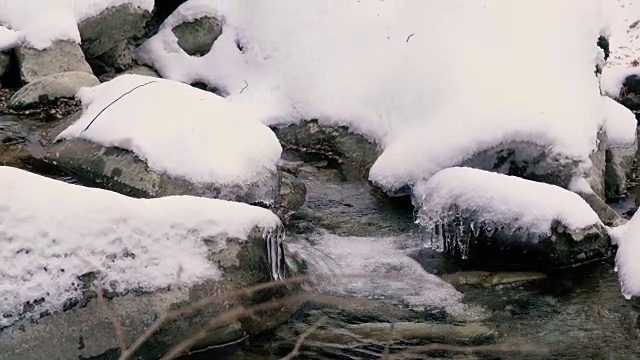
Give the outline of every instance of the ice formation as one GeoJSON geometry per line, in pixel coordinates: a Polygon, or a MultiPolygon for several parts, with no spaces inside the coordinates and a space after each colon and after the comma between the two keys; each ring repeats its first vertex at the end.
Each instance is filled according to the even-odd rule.
{"type": "Polygon", "coordinates": [[[117,292],[135,289],[151,291],[176,284],[178,271],[182,284],[189,285],[223,276],[221,270],[207,260],[208,247],[224,249],[228,236],[244,240],[256,225],[264,229],[274,278],[282,277],[282,262],[280,222],[277,216],[265,209],[240,203],[185,196],[177,196],[154,199],[134,199],[107,191],[63,183],[10,167],[0,167],[0,290],[0,328],[10,325],[20,319],[25,304],[31,304],[33,311],[29,314],[37,317],[40,313],[61,311],[66,302],[82,297],[82,284],[78,277],[91,271],[100,270],[104,276],[104,285],[117,292]]]}
{"type": "MultiPolygon", "coordinates": [[[[557,220],[570,229],[580,229],[601,223],[597,215],[581,197],[572,192],[553,185],[526,180],[521,178],[464,167],[453,167],[441,171],[425,182],[417,184],[414,190],[414,200],[417,210],[417,223],[423,228],[427,245],[439,250],[456,248],[464,258],[468,251],[469,240],[473,236],[477,237],[480,231],[485,231],[489,237],[498,229],[509,232],[524,231],[538,235],[549,235],[553,221],[557,220]],[[456,225],[452,231],[451,223],[456,225]]],[[[534,241],[536,237],[527,237],[534,241]]]]}

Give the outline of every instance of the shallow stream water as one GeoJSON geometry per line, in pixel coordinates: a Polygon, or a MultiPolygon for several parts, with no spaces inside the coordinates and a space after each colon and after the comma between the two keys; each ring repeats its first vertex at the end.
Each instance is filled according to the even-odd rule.
{"type": "MultiPolygon", "coordinates": [[[[464,296],[462,302],[474,308],[485,309],[482,324],[497,332],[497,340],[525,344],[540,351],[535,355],[514,353],[470,354],[447,353],[441,358],[488,359],[536,358],[547,359],[640,359],[640,325],[638,321],[639,301],[628,301],[621,295],[612,260],[555,273],[537,274],[498,272],[477,272],[484,269],[467,269],[465,265],[427,249],[419,249],[408,253],[428,272],[449,280],[464,296]]],[[[305,166],[299,175],[307,185],[307,203],[290,227],[287,242],[296,246],[315,247],[314,243],[309,241],[308,233],[322,233],[345,237],[398,238],[399,247],[419,247],[417,229],[413,223],[412,206],[378,198],[365,182],[345,180],[338,170],[305,166]]],[[[224,356],[220,352],[202,354],[192,359],[216,358],[233,359],[263,359],[278,358],[269,354],[273,335],[258,339],[253,339],[243,347],[238,347],[224,356]]],[[[329,356],[319,351],[307,351],[302,358],[377,358],[376,354],[361,355],[329,356]]],[[[312,260],[318,262],[327,261],[326,267],[336,270],[336,262],[321,251],[315,248],[316,257],[312,260]]],[[[628,211],[628,204],[622,204],[616,208],[622,212],[628,211]]],[[[452,319],[443,319],[442,323],[450,323],[452,319]]]]}

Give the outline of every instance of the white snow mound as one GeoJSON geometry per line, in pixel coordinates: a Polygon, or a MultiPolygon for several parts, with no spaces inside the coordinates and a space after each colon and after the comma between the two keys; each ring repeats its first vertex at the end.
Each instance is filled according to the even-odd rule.
{"type": "Polygon", "coordinates": [[[572,229],[581,229],[601,223],[597,215],[585,201],[577,194],[554,185],[531,181],[516,177],[465,167],[452,167],[439,172],[427,181],[418,184],[414,189],[415,201],[419,207],[417,223],[427,225],[439,219],[449,218],[450,206],[455,204],[463,208],[477,210],[478,222],[486,221],[496,224],[506,224],[513,228],[520,228],[541,234],[550,234],[552,221],[557,220],[572,229]]]}
{"type": "MultiPolygon", "coordinates": [[[[210,1],[207,13],[216,13],[225,18],[224,32],[206,56],[192,58],[178,48],[176,38],[167,27],[141,46],[138,59],[157,68],[163,76],[183,82],[203,81],[227,91],[230,100],[250,104],[261,112],[265,123],[283,123],[305,119],[319,119],[320,123],[346,125],[385,146],[385,152],[371,170],[370,178],[380,186],[393,190],[427,178],[443,168],[460,164],[459,160],[483,148],[516,138],[540,143],[573,160],[585,161],[595,148],[597,131],[603,119],[598,81],[593,72],[602,53],[595,43],[605,24],[600,0],[566,0],[559,6],[556,0],[486,1],[447,0],[432,1],[283,0],[257,6],[250,0],[210,1]]],[[[196,6],[202,6],[202,1],[191,0],[183,4],[169,21],[173,26],[188,13],[193,18],[196,6]]]]}
{"type": "Polygon", "coordinates": [[[638,256],[640,252],[640,213],[637,211],[629,222],[619,229],[617,228],[614,229],[614,239],[618,247],[616,255],[616,267],[623,295],[628,299],[635,296],[640,296],[640,262],[638,256]]]}
{"type": "Polygon", "coordinates": [[[215,246],[224,249],[226,237],[245,238],[256,225],[273,232],[280,224],[279,218],[268,210],[240,203],[185,196],[176,196],[154,199],[136,199],[106,191],[63,183],[10,167],[0,167],[0,279],[0,328],[8,326],[17,320],[24,303],[44,299],[36,304],[35,315],[45,311],[54,312],[61,310],[66,301],[79,298],[81,294],[79,276],[91,271],[100,270],[106,275],[105,282],[117,292],[132,289],[154,290],[175,284],[180,270],[180,280],[187,286],[209,279],[217,279],[222,275],[220,270],[207,260],[207,246],[202,239],[219,242],[215,246]]]}
{"type": "Polygon", "coordinates": [[[128,3],[143,10],[152,11],[154,6],[154,0],[19,0],[0,0],[0,24],[20,33],[23,45],[39,49],[43,49],[51,45],[54,40],[67,40],[80,43],[80,36],[77,25],[81,21],[96,15],[108,8],[128,3]]]}
{"type": "Polygon", "coordinates": [[[82,100],[84,110],[81,118],[59,135],[59,139],[79,137],[106,146],[114,146],[129,150],[145,161],[151,169],[199,182],[222,184],[251,183],[275,172],[282,149],[274,133],[265,125],[258,121],[252,112],[209,92],[203,91],[179,82],[138,75],[123,75],[95,87],[81,89],[76,96],[82,100]]]}
{"type": "Polygon", "coordinates": [[[612,147],[630,145],[634,144],[636,141],[636,133],[637,121],[633,112],[609,97],[603,96],[602,100],[605,114],[605,131],[607,135],[607,146],[612,147]]]}

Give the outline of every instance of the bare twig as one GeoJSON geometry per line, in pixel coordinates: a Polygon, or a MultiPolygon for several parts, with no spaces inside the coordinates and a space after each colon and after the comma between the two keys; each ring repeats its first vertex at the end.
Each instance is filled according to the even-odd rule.
{"type": "Polygon", "coordinates": [[[408,43],[411,37],[415,35],[413,32],[412,34],[411,34],[407,37],[406,42],[408,43]]]}
{"type": "Polygon", "coordinates": [[[246,90],[247,89],[249,85],[247,81],[245,80],[243,80],[245,84],[245,85],[241,90],[239,93],[240,94],[242,94],[244,90],[246,90]]]}
{"type": "Polygon", "coordinates": [[[280,360],[289,360],[293,359],[299,355],[301,347],[308,336],[310,335],[326,322],[327,318],[328,317],[324,316],[317,321],[304,332],[300,336],[291,352],[280,360]]]}
{"type": "MultiPolygon", "coordinates": [[[[125,352],[127,347],[125,341],[121,323],[117,316],[108,305],[103,293],[103,286],[96,286],[97,301],[98,305],[105,314],[112,325],[121,354],[125,352]]],[[[83,257],[78,255],[78,259],[90,268],[93,268],[97,275],[101,273],[101,272],[97,266],[83,257]]]]}
{"type": "Polygon", "coordinates": [[[241,306],[220,314],[211,320],[199,331],[192,336],[179,343],[164,356],[159,360],[170,360],[182,355],[198,342],[207,336],[210,330],[248,316],[252,316],[256,313],[275,309],[301,303],[305,301],[312,300],[328,305],[340,306],[347,308],[361,308],[364,306],[371,306],[373,301],[360,298],[352,298],[346,299],[330,295],[316,294],[297,294],[282,298],[275,299],[246,308],[241,306]]]}
{"type": "Polygon", "coordinates": [[[106,300],[104,297],[102,288],[98,287],[96,290],[97,294],[97,301],[100,308],[104,311],[114,330],[121,354],[125,352],[127,347],[124,337],[121,323],[116,315],[108,305],[106,300]]]}
{"type": "Polygon", "coordinates": [[[158,81],[149,81],[149,82],[139,85],[124,93],[109,104],[98,113],[90,122],[85,128],[82,132],[86,131],[95,121],[99,116],[111,106],[121,99],[125,96],[131,93],[137,89],[150,84],[152,83],[156,83],[158,81]]]}
{"type": "Polygon", "coordinates": [[[390,325],[390,329],[389,338],[386,344],[382,355],[380,359],[383,360],[388,360],[389,358],[390,350],[390,346],[393,340],[394,335],[395,331],[395,324],[393,321],[390,325]]]}

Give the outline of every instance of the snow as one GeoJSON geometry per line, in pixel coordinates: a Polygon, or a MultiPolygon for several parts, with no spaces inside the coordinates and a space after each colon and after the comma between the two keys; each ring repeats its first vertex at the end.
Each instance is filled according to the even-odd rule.
{"type": "MultiPolygon", "coordinates": [[[[458,212],[472,211],[477,224],[471,224],[472,230],[479,231],[481,223],[487,231],[498,225],[505,225],[513,229],[519,228],[538,234],[550,234],[552,221],[557,220],[570,229],[582,229],[601,223],[597,215],[585,201],[577,194],[554,185],[531,181],[516,177],[465,167],[452,167],[439,172],[427,181],[417,184],[414,189],[414,202],[418,208],[416,222],[428,231],[451,218],[458,212]],[[451,208],[454,204],[459,208],[451,208]]],[[[440,248],[443,244],[437,243],[433,246],[440,248]]]]}
{"type": "Polygon", "coordinates": [[[398,245],[401,239],[390,237],[379,238],[369,237],[343,237],[323,232],[313,236],[310,241],[311,245],[305,243],[288,241],[287,247],[303,259],[311,276],[319,290],[346,295],[389,300],[403,303],[416,310],[429,309],[443,309],[452,314],[460,315],[469,310],[461,303],[462,295],[452,286],[434,275],[427,272],[414,260],[408,254],[410,249],[402,250],[398,245]],[[331,276],[331,279],[326,279],[322,276],[331,276]]]}
{"type": "Polygon", "coordinates": [[[240,203],[185,196],[177,196],[154,199],[134,199],[107,191],[63,183],[10,167],[0,167],[0,241],[0,329],[17,321],[24,303],[43,298],[43,302],[32,303],[36,308],[35,315],[45,311],[60,311],[65,301],[82,296],[78,276],[97,269],[104,271],[104,282],[118,292],[136,288],[150,291],[176,284],[178,271],[182,284],[192,285],[208,279],[217,279],[222,275],[221,270],[207,260],[208,248],[224,249],[227,236],[244,240],[255,226],[261,226],[265,231],[274,232],[280,225],[279,219],[268,210],[240,203]],[[204,244],[205,237],[210,245],[204,244]]]}
{"type": "Polygon", "coordinates": [[[638,255],[640,252],[640,213],[636,212],[629,222],[622,227],[613,229],[613,239],[618,246],[616,257],[616,267],[623,295],[628,298],[635,296],[640,296],[640,261],[638,261],[638,255]]]}
{"type": "Polygon", "coordinates": [[[211,93],[174,81],[138,75],[124,75],[94,87],[81,89],[76,96],[82,100],[84,110],[80,119],[60,134],[58,139],[83,138],[105,146],[114,146],[132,151],[153,169],[196,182],[221,184],[242,184],[256,181],[275,173],[282,149],[272,130],[258,121],[251,111],[211,93]],[[115,100],[131,90],[131,92],[107,108],[115,100]]]}
{"type": "Polygon", "coordinates": [[[382,187],[393,190],[429,177],[481,149],[511,139],[535,141],[572,160],[585,161],[595,148],[597,131],[603,119],[598,82],[593,71],[602,53],[595,43],[605,24],[599,0],[567,0],[560,3],[553,0],[501,1],[431,1],[409,0],[387,1],[325,0],[307,1],[284,0],[256,7],[253,1],[211,1],[207,13],[216,13],[225,18],[223,34],[204,57],[190,57],[180,49],[170,28],[186,16],[195,17],[193,8],[204,5],[202,1],[191,0],[185,3],[167,21],[172,25],[164,27],[138,50],[138,60],[155,67],[162,76],[187,83],[202,81],[225,90],[230,101],[249,104],[258,111],[266,124],[284,124],[305,119],[318,119],[321,123],[346,125],[385,146],[385,152],[371,169],[370,179],[382,187]]]}
{"type": "Polygon", "coordinates": [[[602,98],[604,108],[605,118],[605,131],[607,135],[607,146],[620,146],[631,145],[636,142],[636,133],[637,121],[634,114],[628,109],[614,100],[606,96],[602,98]]]}
{"type": "Polygon", "coordinates": [[[27,0],[0,0],[0,24],[18,32],[21,37],[21,44],[38,49],[48,48],[54,40],[66,40],[80,43],[80,36],[77,25],[81,21],[94,16],[108,8],[128,3],[142,10],[152,11],[154,6],[154,0],[27,0]]]}
{"type": "Polygon", "coordinates": [[[0,26],[0,51],[8,50],[16,46],[20,41],[21,36],[18,32],[8,29],[4,27],[0,26]]]}
{"type": "Polygon", "coordinates": [[[617,99],[624,80],[628,76],[634,74],[640,75],[640,67],[633,64],[633,61],[640,61],[640,22],[640,1],[634,0],[604,0],[608,10],[611,26],[611,35],[609,38],[611,54],[603,71],[601,82],[602,82],[602,93],[617,99]]]}

